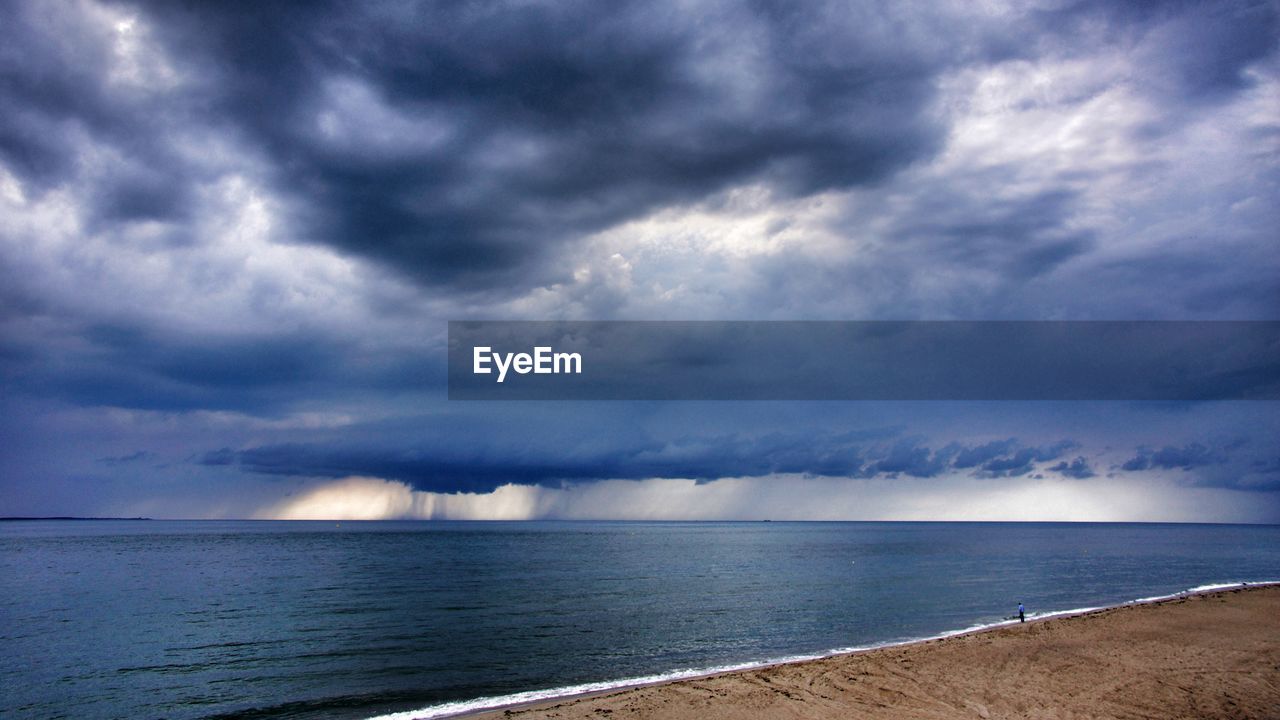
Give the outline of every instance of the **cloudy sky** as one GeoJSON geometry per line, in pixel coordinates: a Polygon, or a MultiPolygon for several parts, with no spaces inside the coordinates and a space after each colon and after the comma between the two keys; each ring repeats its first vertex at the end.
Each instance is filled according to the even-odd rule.
{"type": "Polygon", "coordinates": [[[1186,520],[1280,522],[1280,416],[1275,403],[969,402],[452,402],[445,399],[445,322],[458,319],[1280,320],[1280,5],[1275,2],[776,3],[656,2],[149,3],[12,1],[0,13],[0,515],[143,515],[159,517],[714,518],[1186,520]]]}

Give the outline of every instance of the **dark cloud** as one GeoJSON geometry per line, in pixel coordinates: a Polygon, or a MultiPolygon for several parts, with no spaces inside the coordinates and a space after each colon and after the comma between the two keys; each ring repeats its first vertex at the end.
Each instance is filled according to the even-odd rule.
{"type": "MultiPolygon", "coordinates": [[[[294,443],[253,447],[234,452],[225,448],[204,454],[196,463],[222,466],[234,462],[249,472],[271,475],[335,477],[366,475],[404,481],[421,490],[486,492],[506,483],[554,485],[561,482],[615,479],[679,478],[706,481],[732,477],[756,477],[778,474],[865,478],[906,476],[926,479],[966,469],[955,466],[955,457],[977,449],[957,442],[935,449],[914,438],[903,438],[890,443],[867,443],[863,434],[802,435],[774,432],[761,435],[738,434],[684,437],[673,440],[613,438],[608,443],[573,446],[514,443],[505,438],[444,438],[414,448],[294,443]]],[[[1002,477],[1023,475],[1078,444],[1069,440],[1042,447],[1023,446],[1012,440],[1002,455],[987,462],[975,476],[1002,477]]]]}
{"type": "Polygon", "coordinates": [[[1079,479],[1084,479],[1095,477],[1097,473],[1092,469],[1084,457],[1078,456],[1069,463],[1065,460],[1049,468],[1050,471],[1056,472],[1064,476],[1079,479]]]}
{"type": "Polygon", "coordinates": [[[0,27],[4,28],[5,41],[0,52],[0,89],[4,111],[0,117],[0,152],[6,163],[25,180],[41,188],[56,185],[75,169],[75,150],[65,145],[64,134],[73,123],[91,127],[115,126],[103,74],[109,49],[103,37],[91,37],[86,19],[44,12],[34,3],[7,3],[0,10],[0,27]],[[79,35],[73,48],[56,41],[59,32],[79,35]]]}
{"type": "Polygon", "coordinates": [[[156,458],[156,454],[152,452],[144,450],[140,450],[126,455],[100,458],[98,462],[109,465],[119,465],[149,460],[156,458]]]}
{"type": "MultiPolygon", "coordinates": [[[[938,446],[913,436],[880,441],[865,433],[788,433],[685,435],[670,440],[633,432],[619,438],[611,429],[594,438],[589,424],[557,441],[552,435],[534,434],[524,443],[483,423],[471,423],[431,440],[394,444],[336,439],[361,432],[348,427],[328,443],[287,443],[210,451],[194,460],[199,465],[217,467],[232,465],[250,473],[278,476],[320,477],[371,476],[403,481],[418,489],[440,492],[488,492],[503,484],[549,485],[615,479],[681,478],[704,482],[733,477],[759,477],[783,474],[815,477],[884,478],[935,478],[954,474],[987,479],[1043,477],[1047,472],[1079,480],[1099,476],[1086,456],[1062,457],[1082,444],[1069,438],[1046,444],[1024,444],[1015,439],[978,443],[953,442],[938,446]]],[[[1214,446],[1196,443],[1157,449],[1142,448],[1119,470],[1173,469],[1187,472],[1187,482],[1194,486],[1263,491],[1280,488],[1280,463],[1261,446],[1249,450],[1241,440],[1214,446]]]]}
{"type": "Polygon", "coordinates": [[[1273,456],[1264,458],[1257,458],[1250,462],[1246,473],[1242,473],[1242,483],[1239,479],[1234,485],[1228,483],[1227,487],[1234,487],[1238,489],[1244,489],[1264,491],[1275,491],[1280,490],[1280,457],[1273,456]]]}
{"type": "Polygon", "coordinates": [[[858,474],[863,477],[872,477],[878,475],[895,476],[901,474],[913,477],[933,477],[947,470],[952,457],[962,449],[957,445],[953,444],[935,451],[919,444],[920,440],[909,440],[905,439],[892,445],[885,457],[869,465],[858,474]]]}
{"type": "Polygon", "coordinates": [[[98,325],[72,328],[61,337],[40,334],[12,339],[27,341],[28,351],[2,352],[7,343],[0,343],[0,368],[13,382],[13,392],[81,405],[162,410],[235,410],[267,416],[276,415],[304,398],[333,401],[356,394],[411,396],[437,387],[444,379],[443,359],[433,353],[403,349],[391,355],[361,348],[321,331],[305,332],[202,334],[153,328],[134,324],[98,325]],[[75,336],[75,342],[65,340],[66,333],[75,336]]]}
{"type": "Polygon", "coordinates": [[[226,466],[231,465],[237,461],[237,453],[229,448],[224,447],[219,449],[206,452],[199,456],[196,462],[201,465],[208,466],[226,466]]]}
{"type": "Polygon", "coordinates": [[[1252,82],[1244,71],[1251,65],[1277,51],[1276,37],[1280,37],[1280,13],[1274,3],[1195,3],[1176,3],[1161,22],[1148,35],[1143,59],[1147,67],[1156,68],[1155,80],[1163,85],[1159,89],[1186,98],[1218,100],[1225,94],[1250,86],[1252,82]]]}
{"type": "MultiPolygon", "coordinates": [[[[968,7],[807,3],[691,4],[635,3],[44,3],[0,2],[0,350],[0,493],[43,508],[55,483],[72,503],[89,503],[88,478],[119,477],[115,498],[189,492],[196,480],[368,474],[444,491],[615,478],[798,475],[891,478],[1091,476],[1095,456],[1044,438],[1085,437],[1086,421],[1065,430],[1046,419],[1024,443],[1016,407],[935,432],[936,405],[903,412],[895,434],[841,433],[842,423],[791,422],[807,409],[692,409],[669,436],[644,430],[642,403],[586,412],[558,436],[529,430],[576,412],[518,411],[508,405],[442,410],[443,353],[418,342],[449,317],[1096,318],[1274,318],[1280,288],[1273,246],[1276,123],[1243,102],[1259,79],[1273,83],[1278,11],[1274,3],[1070,3],[1053,10],[966,15],[968,7]],[[635,278],[601,281],[600,262],[631,251],[626,231],[601,259],[579,238],[671,207],[716,213],[749,241],[752,222],[737,223],[734,193],[751,184],[769,204],[763,231],[778,248],[749,258],[707,251],[694,221],[671,232],[694,249],[634,258],[635,278]],[[991,63],[1017,58],[1071,97],[1018,101],[1047,136],[973,159],[946,153],[991,63]],[[355,416],[351,434],[306,426],[310,412],[355,416]],[[186,459],[181,471],[135,479],[149,462],[186,459]],[[323,272],[285,272],[308,252],[324,258],[323,272]],[[1088,130],[1059,145],[1052,135],[1081,120],[1088,130]],[[419,397],[434,394],[436,416],[420,421],[419,397]],[[235,212],[260,201],[260,216],[241,223],[235,212]],[[1112,94],[1121,99],[1096,111],[1083,103],[1112,94]],[[277,291],[296,311],[273,311],[277,291]],[[341,263],[325,251],[375,262],[341,263]],[[665,267],[687,269],[668,284],[665,267]]],[[[1187,426],[1167,426],[1123,464],[1123,470],[1175,470],[1179,484],[1256,490],[1280,488],[1273,439],[1237,450],[1187,426]]],[[[1013,123],[1002,107],[985,120],[1013,123]]]]}
{"type": "MultiPolygon", "coordinates": [[[[141,10],[141,26],[181,80],[161,91],[121,88],[111,76],[115,53],[112,27],[75,13],[50,13],[34,2],[5,5],[6,40],[0,90],[0,158],[34,188],[52,188],[81,173],[93,222],[106,226],[142,220],[169,220],[176,240],[190,240],[182,228],[204,170],[188,161],[193,140],[177,130],[195,125],[263,160],[262,178],[291,203],[288,240],[318,242],[384,262],[422,282],[506,295],[569,276],[556,251],[575,238],[665,206],[696,203],[744,182],[761,182],[782,197],[876,184],[942,148],[948,128],[933,106],[939,77],[951,69],[1044,52],[1040,39],[1070,37],[1068,54],[1093,52],[1103,43],[1139,45],[1150,77],[1172,82],[1172,107],[1245,87],[1248,69],[1275,51],[1277,12],[1270,4],[1153,4],[1079,3],[1010,20],[1007,26],[900,8],[863,9],[841,3],[670,8],[650,3],[517,5],[488,3],[365,6],[334,3],[264,4],[252,8],[162,3],[111,6],[125,13],[141,10]],[[94,164],[81,162],[87,144],[97,148],[94,164]]],[[[927,246],[936,261],[998,270],[1019,282],[1041,277],[1095,246],[1096,236],[1070,222],[1074,193],[1064,184],[1010,200],[941,193],[892,234],[900,243],[927,246]]]]}
{"type": "Polygon", "coordinates": [[[1167,445],[1159,448],[1139,447],[1133,456],[1119,466],[1119,470],[1130,472],[1153,472],[1167,475],[1172,471],[1179,482],[1190,486],[1248,491],[1269,491],[1280,490],[1280,462],[1274,454],[1274,444],[1269,438],[1261,439],[1238,436],[1228,439],[1213,437],[1177,445],[1167,445]]]}
{"type": "Polygon", "coordinates": [[[954,463],[955,467],[963,469],[982,465],[992,460],[1009,454],[1016,444],[1016,440],[1012,437],[1004,440],[990,442],[963,450],[956,455],[954,463]]]}
{"type": "Polygon", "coordinates": [[[980,467],[980,474],[991,477],[1014,477],[1028,474],[1037,468],[1035,463],[1053,461],[1067,451],[1080,447],[1077,442],[1070,440],[1063,440],[1049,445],[1039,446],[1020,446],[1012,445],[1003,452],[983,462],[980,467]]]}
{"type": "MultiPolygon", "coordinates": [[[[40,3],[6,3],[0,14],[4,40],[0,56],[0,159],[36,195],[80,179],[85,181],[84,194],[78,198],[93,231],[132,221],[177,221],[190,219],[192,192],[201,175],[174,140],[182,125],[208,120],[191,116],[199,102],[191,97],[158,96],[121,87],[110,71],[117,60],[113,25],[89,14],[59,12],[40,3]]],[[[140,57],[143,66],[152,60],[140,57]]]]}
{"type": "Polygon", "coordinates": [[[1047,190],[1030,196],[1003,200],[988,199],[976,204],[966,188],[948,188],[921,201],[916,214],[903,218],[892,235],[905,245],[918,248],[927,246],[932,254],[940,254],[949,264],[1003,270],[1003,275],[1021,281],[1047,273],[1068,260],[1089,250],[1093,239],[1086,233],[1070,229],[1069,219],[1076,211],[1076,194],[1062,189],[1047,190]]]}
{"type": "Polygon", "coordinates": [[[1248,86],[1250,81],[1244,70],[1277,51],[1276,37],[1280,29],[1280,13],[1272,2],[1234,2],[1204,3],[1191,0],[1173,0],[1165,2],[1109,2],[1105,0],[1082,0],[1037,13],[1032,22],[1041,27],[1054,28],[1064,42],[1071,42],[1083,35],[1095,35],[1100,28],[1108,42],[1136,46],[1138,60],[1144,72],[1136,81],[1153,93],[1175,97],[1184,102],[1220,101],[1222,95],[1248,86]]]}
{"type": "Polygon", "coordinates": [[[1135,456],[1124,462],[1120,468],[1129,471],[1138,471],[1150,469],[1179,469],[1184,471],[1207,466],[1224,464],[1227,460],[1226,448],[1215,448],[1196,442],[1180,446],[1166,446],[1159,449],[1140,448],[1135,456]]]}
{"type": "MultiPolygon", "coordinates": [[[[1110,292],[1112,305],[1134,308],[1133,312],[1142,314],[1173,313],[1170,317],[1185,318],[1189,317],[1228,318],[1250,315],[1259,316],[1259,309],[1280,306],[1280,280],[1270,271],[1275,259],[1261,247],[1250,244],[1230,245],[1211,245],[1200,238],[1177,238],[1183,249],[1173,253],[1167,248],[1154,248],[1132,255],[1101,261],[1090,268],[1090,279],[1100,290],[1110,292]],[[1150,291],[1154,287],[1169,288],[1177,291],[1158,295],[1150,291]],[[1249,273],[1250,268],[1267,268],[1267,272],[1249,273]]],[[[1265,310],[1260,317],[1269,317],[1265,310]]]]}
{"type": "Polygon", "coordinates": [[[180,59],[189,84],[165,95],[162,114],[145,99],[108,93],[109,33],[52,23],[32,6],[10,6],[13,63],[8,63],[0,153],[27,178],[54,185],[75,170],[77,148],[58,138],[60,126],[82,126],[121,156],[95,180],[97,216],[107,222],[170,217],[185,209],[181,163],[169,161],[179,144],[163,123],[197,118],[239,138],[267,159],[278,190],[295,201],[294,236],[383,261],[425,282],[499,290],[536,285],[562,271],[547,262],[553,247],[663,205],[691,203],[733,184],[762,181],[781,193],[799,195],[875,182],[939,148],[946,130],[928,111],[938,71],[960,51],[949,36],[918,17],[869,14],[839,5],[804,5],[755,11],[709,6],[686,13],[648,3],[517,5],[482,3],[371,7],[341,4],[269,4],[250,7],[149,5],[143,15],[160,46],[180,59]],[[914,26],[930,45],[913,47],[879,34],[884,27],[914,26]]]}

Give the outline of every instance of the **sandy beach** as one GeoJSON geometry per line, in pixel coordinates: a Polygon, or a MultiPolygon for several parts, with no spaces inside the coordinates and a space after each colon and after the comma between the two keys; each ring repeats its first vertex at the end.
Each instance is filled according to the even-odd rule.
{"type": "Polygon", "coordinates": [[[1221,591],[1031,622],[942,639],[822,659],[667,683],[478,714],[474,718],[559,718],[668,718],[672,719],[757,718],[833,719],[838,718],[1280,718],[1280,586],[1221,591]]]}

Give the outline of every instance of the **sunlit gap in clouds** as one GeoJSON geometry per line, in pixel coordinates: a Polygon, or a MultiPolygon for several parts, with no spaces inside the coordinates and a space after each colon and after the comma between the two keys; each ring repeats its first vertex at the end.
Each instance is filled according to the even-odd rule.
{"type": "Polygon", "coordinates": [[[353,476],[316,485],[284,500],[262,507],[254,516],[259,519],[306,520],[532,520],[539,519],[685,521],[692,520],[809,520],[1163,522],[1265,522],[1265,517],[1247,493],[1229,489],[1178,487],[1157,478],[1071,480],[1062,477],[1004,482],[966,477],[942,486],[917,478],[808,478],[792,476],[724,479],[702,483],[687,479],[613,480],[551,487],[507,484],[487,493],[442,493],[415,490],[400,481],[353,476]]]}

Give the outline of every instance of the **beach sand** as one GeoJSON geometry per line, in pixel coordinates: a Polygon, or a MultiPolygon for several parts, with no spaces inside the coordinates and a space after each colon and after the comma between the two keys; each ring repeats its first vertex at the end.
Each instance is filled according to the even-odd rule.
{"type": "Polygon", "coordinates": [[[1280,587],[1269,586],[1217,592],[1037,621],[897,647],[648,686],[479,714],[472,717],[534,719],[668,718],[672,719],[761,718],[831,719],[838,718],[1072,718],[1280,718],[1280,587]]]}

